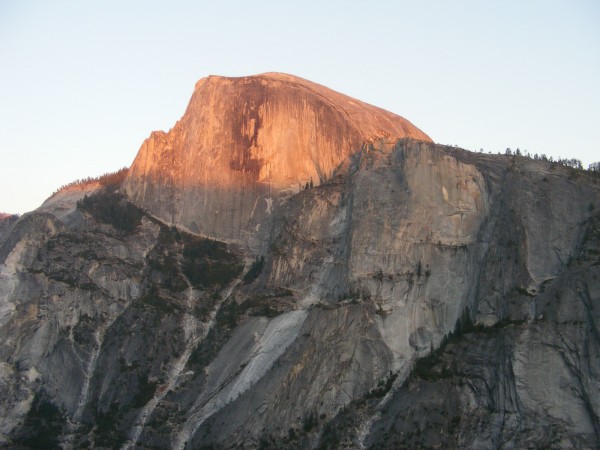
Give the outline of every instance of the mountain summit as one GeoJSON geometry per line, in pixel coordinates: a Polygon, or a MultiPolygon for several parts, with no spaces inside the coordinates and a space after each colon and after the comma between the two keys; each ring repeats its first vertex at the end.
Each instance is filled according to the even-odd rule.
{"type": "Polygon", "coordinates": [[[359,150],[364,143],[383,139],[392,141],[406,137],[431,142],[430,138],[404,118],[301,78],[281,73],[266,73],[260,75],[234,78],[213,76],[201,79],[197,84],[185,114],[168,133],[154,132],[143,144],[132,166],[124,189],[129,197],[163,219],[215,237],[245,241],[249,233],[254,234],[271,212],[274,199],[297,192],[308,183],[317,185],[329,178],[342,161],[359,150]]]}

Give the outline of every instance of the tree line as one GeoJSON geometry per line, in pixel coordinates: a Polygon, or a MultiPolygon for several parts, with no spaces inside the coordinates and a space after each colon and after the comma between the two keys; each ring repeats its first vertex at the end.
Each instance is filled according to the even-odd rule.
{"type": "Polygon", "coordinates": [[[120,186],[126,177],[129,169],[126,166],[116,171],[106,173],[97,177],[88,177],[76,180],[62,186],[53,193],[53,195],[66,188],[78,186],[84,186],[96,182],[100,184],[105,188],[114,190],[120,186]]]}
{"type": "MultiPolygon", "coordinates": [[[[519,156],[539,161],[543,161],[553,163],[564,166],[573,168],[579,170],[585,170],[581,161],[575,158],[557,158],[555,161],[552,156],[548,157],[544,154],[538,154],[536,153],[532,155],[526,151],[522,151],[518,148],[514,151],[510,148],[506,148],[505,153],[498,152],[498,155],[513,156],[519,156]]],[[[593,172],[600,172],[600,162],[596,162],[589,164],[587,170],[593,172]]],[[[479,153],[483,153],[484,151],[482,147],[479,151],[479,153]]]]}

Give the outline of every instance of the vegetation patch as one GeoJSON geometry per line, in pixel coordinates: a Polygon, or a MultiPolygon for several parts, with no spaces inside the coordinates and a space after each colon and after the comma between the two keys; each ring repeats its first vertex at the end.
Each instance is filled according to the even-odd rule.
{"type": "Polygon", "coordinates": [[[534,297],[535,295],[529,292],[526,288],[519,286],[518,285],[515,289],[519,294],[530,297],[534,297]]]}
{"type": "Polygon", "coordinates": [[[261,316],[271,318],[281,314],[283,312],[279,305],[278,298],[285,297],[292,295],[290,291],[284,288],[282,291],[274,294],[266,295],[255,295],[245,300],[239,305],[238,312],[239,316],[246,313],[251,316],[261,316]]]}
{"type": "Polygon", "coordinates": [[[113,192],[109,190],[102,190],[89,196],[87,196],[77,202],[77,208],[87,213],[100,222],[111,225],[117,229],[129,233],[133,232],[137,227],[141,225],[141,220],[144,215],[144,211],[130,202],[121,194],[113,192]]]}
{"type": "Polygon", "coordinates": [[[95,415],[94,443],[96,447],[111,448],[120,448],[127,440],[127,436],[118,428],[118,424],[122,417],[122,411],[119,410],[119,406],[117,402],[113,402],[108,410],[104,412],[98,411],[95,415]]]}
{"type": "MultiPolygon", "coordinates": [[[[597,214],[589,218],[587,226],[581,245],[581,250],[582,258],[590,262],[595,266],[600,265],[600,215],[597,214]]],[[[594,210],[593,204],[590,204],[590,211],[594,210]]]]}
{"type": "Polygon", "coordinates": [[[139,375],[138,380],[138,390],[132,401],[132,408],[140,408],[144,406],[154,397],[158,384],[157,382],[153,382],[149,381],[148,374],[147,372],[144,372],[139,375]]]}
{"type": "Polygon", "coordinates": [[[178,292],[180,292],[188,288],[188,284],[182,274],[179,262],[181,250],[181,239],[178,230],[174,227],[161,226],[158,237],[158,241],[155,247],[147,254],[146,259],[150,268],[154,270],[160,279],[161,287],[178,292]]]}
{"type": "Polygon", "coordinates": [[[193,235],[182,231],[174,227],[168,227],[161,225],[157,246],[147,255],[148,265],[162,277],[162,287],[177,291],[185,290],[188,286],[186,279],[192,287],[199,289],[218,289],[224,287],[240,275],[243,269],[243,265],[239,257],[234,253],[230,251],[225,243],[193,235]]]}
{"type": "Polygon", "coordinates": [[[283,297],[287,297],[293,294],[287,289],[281,289],[276,292],[271,294],[263,294],[251,296],[239,304],[235,300],[231,300],[224,304],[217,313],[216,319],[217,323],[220,327],[226,327],[230,329],[234,328],[237,324],[240,318],[246,314],[250,316],[259,316],[271,318],[279,315],[283,313],[282,309],[279,302],[283,297]]]}
{"type": "Polygon", "coordinates": [[[93,335],[96,325],[96,321],[92,317],[82,314],[79,318],[78,322],[73,328],[73,338],[74,342],[80,345],[93,345],[95,342],[93,335]]]}
{"type": "Polygon", "coordinates": [[[102,260],[102,256],[96,252],[96,245],[92,237],[85,233],[62,232],[49,238],[44,245],[39,248],[36,262],[31,268],[31,273],[43,273],[50,279],[61,282],[73,287],[88,290],[96,290],[97,286],[89,278],[85,269],[90,260],[102,260]]]}
{"type": "Polygon", "coordinates": [[[317,414],[313,411],[308,411],[304,416],[302,422],[302,428],[304,432],[309,432],[318,425],[319,422],[317,414]]]}
{"type": "Polygon", "coordinates": [[[26,416],[24,423],[21,428],[17,438],[13,440],[13,443],[27,448],[38,449],[59,449],[59,440],[64,422],[64,418],[62,412],[53,404],[47,399],[45,393],[42,391],[36,394],[32,403],[31,407],[26,416]]]}
{"type": "MultiPolygon", "coordinates": [[[[360,291],[357,289],[351,289],[337,296],[337,302],[344,302],[349,301],[353,304],[357,304],[360,302],[369,301],[371,300],[371,296],[368,290],[364,289],[360,291]]],[[[378,279],[380,272],[381,271],[377,271],[373,276],[378,279]]],[[[383,279],[383,275],[381,272],[381,280],[383,279]]]]}
{"type": "Polygon", "coordinates": [[[243,269],[243,265],[238,257],[233,252],[229,251],[225,243],[192,235],[187,233],[179,232],[183,243],[183,257],[182,268],[184,273],[192,285],[198,288],[222,287],[226,285],[241,274],[243,269]]]}
{"type": "Polygon", "coordinates": [[[377,387],[373,388],[366,396],[366,398],[380,398],[384,396],[389,392],[392,387],[394,382],[399,374],[393,373],[390,371],[388,377],[380,379],[378,383],[377,387]]]}
{"type": "Polygon", "coordinates": [[[216,322],[219,327],[226,327],[230,329],[234,328],[237,324],[237,321],[240,314],[238,305],[236,301],[232,300],[224,304],[219,310],[216,316],[216,322]]]}
{"type": "Polygon", "coordinates": [[[214,292],[209,296],[203,298],[200,303],[195,306],[193,310],[195,317],[202,321],[206,321],[210,316],[211,312],[215,306],[216,302],[218,302],[221,298],[218,292],[214,292]]]}
{"type": "Polygon", "coordinates": [[[139,300],[142,304],[152,308],[162,315],[167,315],[172,314],[183,311],[183,308],[172,300],[161,297],[157,289],[154,285],[147,294],[140,298],[139,300]]]}
{"type": "Polygon", "coordinates": [[[419,378],[428,381],[437,381],[444,378],[449,378],[453,376],[452,372],[449,368],[444,366],[444,362],[441,357],[448,343],[459,340],[464,335],[471,333],[482,333],[489,334],[494,333],[503,328],[514,325],[517,326],[525,323],[525,320],[513,320],[506,318],[498,322],[492,326],[485,326],[481,324],[475,324],[471,318],[468,306],[456,323],[454,331],[450,333],[443,338],[439,348],[432,350],[429,354],[417,360],[411,374],[411,379],[419,378]]]}
{"type": "MultiPolygon", "coordinates": [[[[186,367],[192,368],[197,373],[202,369],[210,364],[220,350],[230,337],[232,326],[227,327],[223,326],[212,326],[207,336],[194,350],[189,357],[186,367]]],[[[220,319],[220,314],[223,309],[222,307],[217,315],[217,323],[227,322],[227,320],[220,319]]]]}
{"type": "Polygon", "coordinates": [[[244,284],[248,284],[256,280],[264,268],[265,260],[264,256],[257,256],[255,260],[248,271],[244,276],[243,281],[244,284]]]}
{"type": "Polygon", "coordinates": [[[417,360],[410,377],[419,378],[428,381],[437,381],[444,378],[449,378],[452,376],[452,372],[447,368],[442,366],[442,362],[441,355],[443,351],[443,346],[431,352],[429,355],[428,355],[417,360]]]}

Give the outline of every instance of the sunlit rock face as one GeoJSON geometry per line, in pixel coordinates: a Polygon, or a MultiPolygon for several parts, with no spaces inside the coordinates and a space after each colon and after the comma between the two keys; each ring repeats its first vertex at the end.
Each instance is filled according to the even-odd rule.
{"type": "Polygon", "coordinates": [[[193,231],[214,237],[252,244],[254,237],[263,236],[270,217],[282,198],[289,197],[308,184],[319,185],[329,178],[338,165],[367,141],[407,137],[430,141],[428,136],[403,118],[298,77],[276,73],[237,78],[212,76],[199,80],[184,116],[168,133],[154,132],[143,144],[133,164],[124,188],[129,197],[163,220],[184,226],[193,231]]]}

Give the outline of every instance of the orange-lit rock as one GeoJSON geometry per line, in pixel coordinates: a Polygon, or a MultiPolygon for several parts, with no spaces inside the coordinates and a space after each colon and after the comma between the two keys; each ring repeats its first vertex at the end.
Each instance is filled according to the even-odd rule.
{"type": "Polygon", "coordinates": [[[409,137],[430,142],[429,137],[405,119],[389,112],[354,99],[298,77],[276,73],[262,75],[234,78],[211,76],[198,81],[185,115],[168,133],[154,132],[143,144],[132,166],[124,187],[126,194],[160,218],[210,236],[244,242],[259,234],[281,199],[297,191],[312,181],[316,186],[326,180],[343,160],[361,148],[364,142],[380,139],[409,137]]]}

